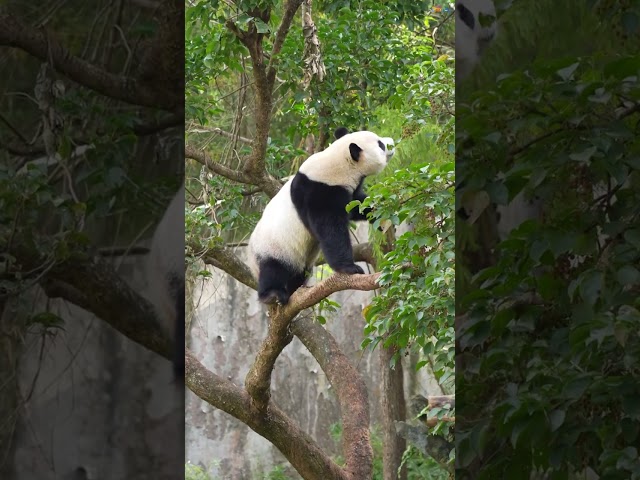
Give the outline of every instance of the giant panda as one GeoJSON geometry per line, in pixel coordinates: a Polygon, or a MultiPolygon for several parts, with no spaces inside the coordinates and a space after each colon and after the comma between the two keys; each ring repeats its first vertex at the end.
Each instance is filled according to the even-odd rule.
{"type": "Polygon", "coordinates": [[[361,213],[357,207],[347,213],[345,206],[353,200],[365,200],[363,185],[365,177],[376,174],[383,170],[395,152],[393,140],[368,131],[349,132],[342,127],[335,130],[335,141],[323,151],[311,155],[301,166],[295,176],[286,183],[267,205],[249,240],[249,265],[258,283],[258,298],[263,303],[287,304],[291,295],[304,284],[321,250],[328,264],[334,271],[349,274],[364,274],[363,269],[354,263],[352,247],[349,232],[349,220],[367,220],[368,210],[361,213]]]}
{"type": "Polygon", "coordinates": [[[182,382],[184,377],[185,335],[185,281],[184,242],[184,205],[185,191],[184,183],[175,195],[158,225],[154,233],[147,262],[146,269],[148,283],[147,288],[147,296],[154,306],[161,323],[168,333],[172,334],[175,342],[173,364],[174,374],[177,381],[182,382]]]}
{"type": "Polygon", "coordinates": [[[484,50],[493,40],[497,32],[496,12],[493,0],[457,0],[455,11],[455,47],[456,69],[456,79],[461,80],[470,74],[479,61],[484,50]]]}

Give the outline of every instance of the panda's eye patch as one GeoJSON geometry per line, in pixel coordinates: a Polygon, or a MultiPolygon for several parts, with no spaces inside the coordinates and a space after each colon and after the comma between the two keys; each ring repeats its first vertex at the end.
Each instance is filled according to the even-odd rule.
{"type": "Polygon", "coordinates": [[[475,24],[475,19],[473,15],[470,10],[461,3],[457,7],[458,14],[461,20],[473,31],[475,24]]]}
{"type": "Polygon", "coordinates": [[[379,140],[378,143],[379,147],[384,151],[386,151],[385,145],[379,140]]]}

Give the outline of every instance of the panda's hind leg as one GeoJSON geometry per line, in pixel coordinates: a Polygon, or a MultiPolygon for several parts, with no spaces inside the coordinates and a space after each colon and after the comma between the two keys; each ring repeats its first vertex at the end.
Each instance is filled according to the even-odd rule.
{"type": "Polygon", "coordinates": [[[286,305],[289,301],[290,296],[305,282],[306,276],[304,271],[301,272],[279,260],[274,258],[267,258],[259,262],[258,298],[260,302],[267,304],[276,302],[282,305],[286,305]]]}
{"type": "Polygon", "coordinates": [[[177,277],[172,283],[175,290],[175,305],[176,309],[175,326],[174,339],[175,343],[174,348],[174,356],[173,363],[175,380],[180,384],[184,382],[185,366],[185,282],[184,278],[177,277]]]}

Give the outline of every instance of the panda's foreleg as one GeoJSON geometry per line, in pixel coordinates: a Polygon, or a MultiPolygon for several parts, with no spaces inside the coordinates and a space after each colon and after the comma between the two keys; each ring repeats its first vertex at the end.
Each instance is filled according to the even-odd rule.
{"type": "Polygon", "coordinates": [[[349,231],[349,217],[344,209],[342,212],[329,210],[325,210],[309,216],[310,229],[318,241],[321,249],[327,262],[332,269],[337,272],[349,274],[363,274],[364,270],[353,262],[353,249],[351,243],[349,231]]]}
{"type": "Polygon", "coordinates": [[[283,305],[287,304],[291,295],[301,286],[305,283],[306,277],[304,270],[301,271],[276,258],[266,258],[259,261],[258,296],[260,302],[267,304],[277,302],[283,305]]]}
{"type": "MultiPolygon", "coordinates": [[[[350,220],[357,221],[368,221],[372,224],[373,220],[368,218],[369,213],[373,210],[369,207],[363,209],[362,214],[360,211],[360,207],[356,207],[350,210],[349,215],[350,220]]],[[[353,193],[353,200],[357,200],[363,202],[368,196],[361,190],[361,186],[353,193]]]]}

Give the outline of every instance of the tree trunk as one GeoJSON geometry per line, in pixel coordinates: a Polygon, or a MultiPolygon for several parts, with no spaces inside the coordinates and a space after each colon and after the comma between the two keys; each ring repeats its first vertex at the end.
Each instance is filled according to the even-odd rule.
{"type": "Polygon", "coordinates": [[[18,381],[16,373],[17,367],[16,360],[19,356],[20,336],[16,334],[14,319],[4,315],[6,303],[6,299],[0,299],[0,478],[7,479],[15,478],[14,465],[15,438],[15,428],[18,418],[18,381]]]}
{"type": "Polygon", "coordinates": [[[406,467],[403,466],[399,476],[398,469],[402,460],[402,455],[406,448],[406,440],[396,434],[395,421],[404,421],[406,417],[406,408],[404,396],[403,375],[402,364],[399,360],[391,370],[390,361],[397,350],[393,348],[386,348],[380,347],[380,354],[382,385],[381,397],[382,401],[383,454],[383,480],[406,480],[407,476],[406,467]]]}

